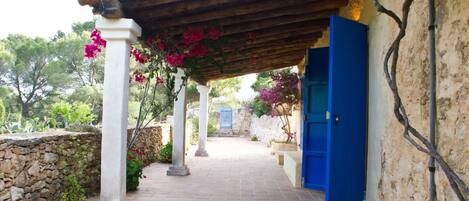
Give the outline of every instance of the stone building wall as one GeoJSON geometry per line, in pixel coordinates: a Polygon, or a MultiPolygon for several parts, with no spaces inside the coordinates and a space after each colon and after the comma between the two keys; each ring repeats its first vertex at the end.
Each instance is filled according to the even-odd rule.
{"type": "MultiPolygon", "coordinates": [[[[366,200],[372,201],[379,200],[385,201],[408,200],[428,200],[428,172],[427,165],[428,157],[418,151],[405,140],[402,135],[403,129],[392,114],[393,99],[384,77],[383,66],[384,55],[397,32],[397,26],[389,17],[376,13],[372,0],[351,0],[350,5],[340,11],[340,15],[369,25],[369,62],[368,133],[367,186],[366,200]]],[[[469,183],[469,55],[469,4],[467,0],[436,0],[437,20],[436,42],[437,86],[437,107],[438,113],[437,132],[438,150],[465,182],[469,183]]],[[[418,130],[428,133],[429,112],[428,91],[428,13],[427,1],[414,1],[409,18],[407,34],[401,45],[398,73],[397,77],[401,95],[412,123],[418,130]]],[[[437,167],[437,173],[436,177],[438,200],[452,201],[457,199],[441,169],[437,167]]],[[[400,16],[402,0],[381,0],[382,4],[392,10],[396,10],[400,16]]],[[[314,47],[321,47],[328,46],[328,30],[314,47]]]]}
{"type": "MultiPolygon", "coordinates": [[[[389,46],[396,31],[396,26],[389,18],[382,15],[373,15],[370,24],[369,38],[370,56],[369,125],[369,154],[372,150],[374,155],[370,154],[368,167],[377,171],[369,174],[369,200],[428,200],[428,183],[427,156],[419,152],[402,137],[403,129],[393,116],[392,107],[393,102],[390,91],[386,85],[382,69],[382,64],[385,52],[385,47],[389,46]]],[[[437,0],[437,30],[436,34],[437,76],[437,134],[438,148],[443,157],[448,161],[450,166],[469,184],[469,39],[469,2],[465,0],[437,0]]],[[[415,1],[412,7],[406,37],[401,44],[399,67],[397,78],[400,91],[411,121],[418,130],[428,133],[429,112],[428,93],[428,22],[427,1],[415,1]]],[[[458,200],[452,191],[441,169],[437,167],[437,174],[436,178],[438,194],[438,200],[458,200]]],[[[387,0],[382,2],[394,10],[399,10],[403,1],[387,0]]]]}
{"type": "MultiPolygon", "coordinates": [[[[16,134],[0,135],[0,200],[59,200],[63,190],[64,177],[72,171],[75,172],[81,169],[83,174],[79,179],[88,194],[99,192],[100,180],[100,171],[101,135],[94,133],[76,133],[61,131],[53,131],[42,133],[16,134]]],[[[147,154],[143,157],[145,165],[154,161],[157,152],[161,147],[163,138],[169,139],[169,133],[168,125],[160,125],[151,127],[145,129],[136,144],[136,149],[142,150],[147,154]]]]}

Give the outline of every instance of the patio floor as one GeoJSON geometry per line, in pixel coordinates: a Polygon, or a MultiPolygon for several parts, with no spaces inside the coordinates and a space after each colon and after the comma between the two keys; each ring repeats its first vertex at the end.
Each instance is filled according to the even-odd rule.
{"type": "MultiPolygon", "coordinates": [[[[194,157],[195,146],[190,148],[189,155],[187,163],[191,172],[190,176],[184,177],[166,176],[166,171],[169,165],[155,163],[144,169],[144,174],[147,178],[141,180],[139,188],[136,192],[127,194],[127,200],[136,201],[323,201],[324,197],[323,193],[316,191],[293,188],[284,172],[282,167],[277,165],[273,156],[269,154],[269,149],[265,147],[262,143],[249,141],[247,138],[208,138],[207,149],[210,155],[208,158],[194,157]]],[[[95,201],[99,199],[91,197],[90,201],[95,201]]]]}

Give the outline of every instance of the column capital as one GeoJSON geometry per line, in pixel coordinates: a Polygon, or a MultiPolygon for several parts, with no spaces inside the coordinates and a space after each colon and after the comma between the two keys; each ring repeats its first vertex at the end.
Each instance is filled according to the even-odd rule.
{"type": "Polygon", "coordinates": [[[110,40],[125,40],[131,43],[135,42],[140,35],[142,30],[140,26],[132,19],[125,18],[117,19],[111,19],[100,17],[96,22],[95,28],[101,31],[101,35],[103,39],[110,40]]]}
{"type": "Polygon", "coordinates": [[[177,68],[177,72],[175,73],[174,74],[175,78],[180,79],[185,76],[185,73],[183,69],[181,68],[177,68]]]}
{"type": "Polygon", "coordinates": [[[209,93],[211,91],[211,87],[209,86],[198,84],[197,87],[197,89],[200,94],[205,93],[209,93]]]}

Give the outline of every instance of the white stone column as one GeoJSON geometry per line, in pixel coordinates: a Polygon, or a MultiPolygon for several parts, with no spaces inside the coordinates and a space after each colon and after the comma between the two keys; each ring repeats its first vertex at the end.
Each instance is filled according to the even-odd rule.
{"type": "Polygon", "coordinates": [[[185,163],[185,139],[186,117],[186,87],[184,86],[180,87],[183,82],[182,77],[185,76],[182,69],[178,68],[175,77],[175,83],[174,87],[176,91],[180,90],[174,103],[173,116],[173,141],[172,160],[172,164],[167,171],[167,175],[172,176],[186,176],[190,174],[189,170],[185,163]]]}
{"type": "Polygon", "coordinates": [[[130,44],[136,41],[137,37],[141,35],[141,28],[131,19],[109,19],[101,18],[96,23],[96,28],[101,31],[101,35],[107,42],[107,46],[105,50],[105,60],[103,110],[102,141],[101,144],[101,188],[100,199],[103,201],[121,201],[125,200],[126,190],[126,170],[127,148],[128,98],[130,44]]]}
{"type": "Polygon", "coordinates": [[[195,156],[199,156],[204,157],[208,156],[208,152],[206,150],[207,135],[208,123],[208,117],[209,113],[208,108],[208,99],[209,93],[211,89],[209,86],[199,85],[198,84],[197,89],[200,95],[199,104],[200,105],[199,110],[199,131],[198,148],[195,154],[195,156]]]}

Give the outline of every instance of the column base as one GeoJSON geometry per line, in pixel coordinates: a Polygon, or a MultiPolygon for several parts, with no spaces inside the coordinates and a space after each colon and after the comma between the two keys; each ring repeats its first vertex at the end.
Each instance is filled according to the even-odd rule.
{"type": "Polygon", "coordinates": [[[209,156],[207,151],[204,149],[197,149],[196,153],[195,151],[195,156],[202,157],[207,157],[209,156]]]}
{"type": "Polygon", "coordinates": [[[190,175],[190,173],[189,168],[185,165],[181,167],[182,166],[173,166],[171,165],[167,171],[167,176],[186,176],[190,175]]]}

